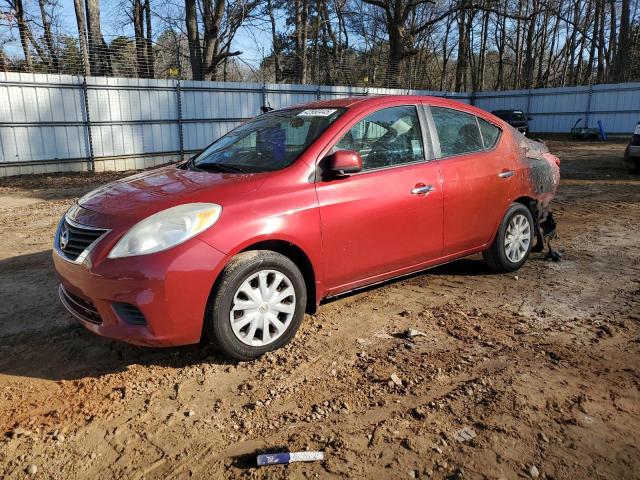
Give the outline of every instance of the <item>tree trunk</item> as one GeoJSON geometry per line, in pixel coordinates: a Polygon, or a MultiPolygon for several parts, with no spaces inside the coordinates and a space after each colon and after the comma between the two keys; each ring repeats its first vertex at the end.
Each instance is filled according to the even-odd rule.
{"type": "Polygon", "coordinates": [[[214,0],[213,4],[208,0],[203,0],[204,45],[202,52],[202,65],[205,78],[216,79],[217,69],[218,64],[227,56],[218,57],[220,46],[220,38],[221,32],[220,28],[225,7],[225,0],[214,0]]]}
{"type": "Polygon", "coordinates": [[[542,36],[539,47],[539,54],[537,55],[538,61],[537,72],[537,76],[535,85],[537,88],[541,88],[544,82],[543,79],[543,71],[544,59],[546,51],[546,47],[548,40],[548,28],[550,12],[549,9],[545,9],[542,26],[542,36]]]}
{"type": "Polygon", "coordinates": [[[597,83],[602,83],[605,79],[605,23],[606,13],[605,0],[598,0],[600,4],[600,22],[598,30],[598,36],[597,41],[598,45],[597,74],[597,83]]]}
{"type": "Polygon", "coordinates": [[[280,63],[280,58],[282,49],[280,39],[277,32],[276,23],[274,12],[273,4],[272,0],[267,0],[266,7],[270,22],[272,39],[272,53],[274,61],[274,72],[275,82],[279,83],[283,80],[282,75],[282,71],[280,63]]]}
{"type": "Polygon", "coordinates": [[[28,72],[33,72],[33,66],[29,43],[28,27],[25,18],[22,0],[14,0],[14,6],[16,18],[18,25],[19,36],[25,59],[25,67],[28,72]]]}
{"type": "Polygon", "coordinates": [[[506,23],[508,7],[508,1],[504,0],[504,7],[502,13],[502,19],[496,22],[496,28],[500,27],[500,32],[499,41],[496,39],[498,54],[498,68],[495,89],[501,91],[504,87],[504,55],[506,47],[506,23]]]}
{"type": "MultiPolygon", "coordinates": [[[[590,2],[587,4],[585,17],[583,25],[584,33],[581,33],[580,46],[578,56],[578,64],[575,70],[573,85],[579,85],[582,80],[582,71],[584,63],[584,53],[586,42],[586,32],[591,21],[591,17],[592,1],[588,1],[590,2]]],[[[588,72],[589,78],[592,73],[588,72]]]]}
{"type": "Polygon", "coordinates": [[[458,56],[456,65],[455,84],[455,91],[458,92],[466,91],[468,70],[470,54],[470,41],[471,29],[474,13],[469,9],[470,3],[468,0],[464,0],[465,8],[460,11],[458,17],[458,56]]]}
{"type": "Polygon", "coordinates": [[[597,49],[597,40],[599,37],[599,32],[601,9],[601,0],[595,0],[595,10],[592,31],[592,37],[590,43],[588,63],[587,70],[588,77],[592,77],[592,71],[593,71],[596,59],[595,60],[597,49]]]}
{"type": "Polygon", "coordinates": [[[302,84],[306,83],[307,79],[307,68],[308,64],[307,57],[307,22],[309,5],[308,0],[295,0],[294,4],[295,12],[295,44],[297,81],[302,84]]]}
{"type": "Polygon", "coordinates": [[[521,27],[522,22],[520,18],[522,15],[523,4],[523,0],[518,0],[518,17],[516,25],[516,32],[515,57],[515,66],[513,88],[518,89],[520,86],[521,71],[522,63],[522,56],[521,27]]]}
{"type": "Polygon", "coordinates": [[[630,0],[622,0],[622,4],[620,18],[620,25],[618,46],[614,63],[615,67],[613,80],[617,82],[624,82],[627,77],[626,73],[629,66],[629,56],[631,39],[630,32],[630,0]]]}
{"type": "Polygon", "coordinates": [[[142,78],[147,76],[145,44],[144,41],[143,12],[141,0],[133,0],[133,13],[132,17],[133,21],[135,39],[136,61],[138,77],[142,78]]]}
{"type": "Polygon", "coordinates": [[[189,47],[190,61],[192,73],[192,78],[195,80],[204,80],[204,74],[202,60],[202,48],[200,43],[200,39],[197,21],[197,11],[196,0],[185,0],[185,14],[187,35],[189,47]]]}
{"type": "Polygon", "coordinates": [[[104,41],[101,31],[100,18],[100,9],[99,0],[85,0],[85,4],[87,17],[87,24],[89,51],[89,61],[91,74],[95,76],[103,76],[111,74],[110,61],[108,47],[104,41]]]}
{"type": "Polygon", "coordinates": [[[146,0],[145,4],[146,24],[146,50],[147,72],[147,78],[154,78],[155,76],[154,56],[152,40],[152,28],[150,0],[146,0]]]}
{"type": "Polygon", "coordinates": [[[87,41],[87,33],[85,23],[85,12],[82,0],[74,0],[74,5],[80,48],[82,59],[82,70],[84,75],[86,76],[90,74],[87,41]]]}
{"type": "Polygon", "coordinates": [[[441,91],[445,90],[448,62],[449,59],[448,46],[449,37],[452,23],[448,18],[446,26],[445,34],[442,45],[442,70],[439,89],[441,91]]]}
{"type": "Polygon", "coordinates": [[[38,0],[40,9],[42,23],[43,27],[45,44],[47,48],[49,57],[51,61],[51,66],[55,72],[60,73],[60,65],[58,56],[55,47],[51,31],[51,21],[46,11],[45,6],[45,0],[38,0]]]}
{"type": "Polygon", "coordinates": [[[488,11],[483,12],[483,17],[481,35],[481,40],[479,56],[478,77],[476,84],[476,88],[480,91],[484,90],[485,76],[486,50],[487,50],[489,24],[490,12],[488,11]]]}
{"type": "Polygon", "coordinates": [[[608,80],[612,79],[615,74],[614,72],[615,68],[616,68],[614,64],[617,53],[617,25],[616,4],[616,0],[610,0],[610,25],[609,46],[607,54],[607,63],[609,67],[608,80]]]}

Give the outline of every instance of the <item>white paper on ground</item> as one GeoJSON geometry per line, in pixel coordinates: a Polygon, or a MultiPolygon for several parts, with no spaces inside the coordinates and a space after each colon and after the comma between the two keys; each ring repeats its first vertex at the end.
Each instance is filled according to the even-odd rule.
{"type": "Polygon", "coordinates": [[[324,452],[310,451],[308,452],[294,452],[290,453],[290,462],[303,462],[316,461],[320,461],[324,460],[324,452]]]}

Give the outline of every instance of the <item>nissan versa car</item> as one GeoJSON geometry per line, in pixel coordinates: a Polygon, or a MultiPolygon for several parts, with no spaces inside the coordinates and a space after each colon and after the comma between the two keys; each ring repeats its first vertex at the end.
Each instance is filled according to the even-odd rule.
{"type": "Polygon", "coordinates": [[[559,181],[559,160],[540,143],[530,141],[499,118],[477,108],[445,99],[410,96],[348,98],[313,103],[268,112],[235,128],[188,161],[139,174],[107,184],[81,198],[62,218],[55,234],[53,257],[62,303],[88,329],[100,335],[140,345],[165,346],[197,343],[203,338],[214,342],[223,352],[238,359],[251,359],[290,342],[306,312],[313,312],[323,299],[480,252],[492,270],[509,273],[523,266],[533,248],[542,250],[544,237],[555,231],[549,205],[559,181]]]}

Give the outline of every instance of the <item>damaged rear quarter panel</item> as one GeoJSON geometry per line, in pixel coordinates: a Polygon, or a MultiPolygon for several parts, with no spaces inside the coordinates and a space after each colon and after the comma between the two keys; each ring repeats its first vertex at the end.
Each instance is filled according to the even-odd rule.
{"type": "Polygon", "coordinates": [[[551,154],[544,143],[532,140],[514,130],[513,137],[516,144],[515,148],[518,153],[516,157],[520,167],[518,176],[519,182],[518,190],[520,195],[536,199],[538,210],[538,220],[543,222],[547,215],[549,204],[555,195],[560,179],[559,158],[551,154]]]}

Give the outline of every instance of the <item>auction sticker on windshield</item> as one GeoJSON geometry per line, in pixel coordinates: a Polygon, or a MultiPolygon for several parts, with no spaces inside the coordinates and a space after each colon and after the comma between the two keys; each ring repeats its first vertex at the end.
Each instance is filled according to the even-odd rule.
{"type": "Polygon", "coordinates": [[[302,117],[306,116],[317,116],[324,117],[329,116],[337,111],[335,110],[337,109],[306,109],[308,110],[304,110],[297,115],[302,117]]]}

